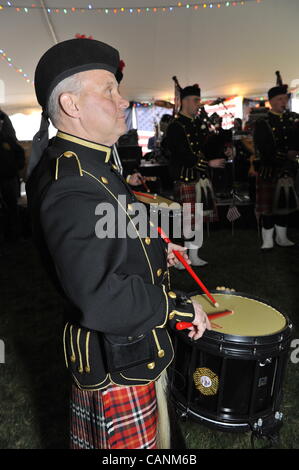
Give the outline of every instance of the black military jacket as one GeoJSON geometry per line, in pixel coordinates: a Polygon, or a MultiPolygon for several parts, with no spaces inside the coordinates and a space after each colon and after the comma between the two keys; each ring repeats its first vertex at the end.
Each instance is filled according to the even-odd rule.
{"type": "Polygon", "coordinates": [[[170,324],[173,328],[178,320],[193,321],[194,311],[191,300],[177,292],[170,291],[166,281],[168,275],[165,242],[160,238],[154,238],[153,233],[142,238],[133,220],[135,196],[110,160],[111,149],[58,131],[57,136],[48,148],[27,182],[28,205],[32,218],[34,236],[46,268],[57,288],[64,297],[66,306],[66,321],[63,337],[66,366],[70,369],[73,379],[79,388],[91,390],[101,389],[111,383],[121,385],[143,385],[155,380],[172,361],[174,352],[167,329],[170,324]],[[135,237],[99,238],[97,228],[100,218],[99,203],[110,203],[115,210],[116,215],[111,226],[117,227],[122,216],[135,237]]]}
{"type": "Polygon", "coordinates": [[[257,156],[260,161],[261,170],[270,169],[275,171],[288,170],[292,173],[296,170],[296,162],[291,161],[286,157],[289,150],[299,150],[299,115],[293,112],[287,111],[282,114],[279,114],[269,111],[266,119],[260,119],[256,121],[253,134],[255,147],[257,152],[257,156]]]}
{"type": "Polygon", "coordinates": [[[178,181],[187,182],[193,182],[198,180],[199,173],[206,173],[208,170],[208,163],[203,152],[206,138],[201,128],[199,118],[192,119],[180,114],[168,126],[166,135],[167,141],[167,146],[171,153],[170,160],[170,172],[173,179],[178,181]]]}

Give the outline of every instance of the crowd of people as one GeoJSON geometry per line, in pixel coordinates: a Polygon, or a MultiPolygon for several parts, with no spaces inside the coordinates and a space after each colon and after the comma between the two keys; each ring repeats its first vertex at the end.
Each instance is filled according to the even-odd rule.
{"type": "MultiPolygon", "coordinates": [[[[159,146],[159,152],[169,161],[169,175],[173,182],[175,199],[182,203],[202,202],[205,217],[216,212],[216,196],[230,198],[234,192],[234,183],[245,183],[250,198],[255,208],[255,213],[261,228],[262,241],[261,250],[267,250],[274,247],[274,229],[276,243],[281,246],[294,246],[287,236],[288,215],[298,209],[298,196],[295,184],[299,154],[299,115],[287,109],[289,100],[287,85],[283,85],[280,78],[279,83],[268,91],[270,108],[261,107],[253,112],[244,127],[241,119],[236,118],[232,129],[226,131],[222,127],[222,119],[215,113],[211,116],[207,115],[201,103],[201,92],[198,85],[188,86],[180,90],[181,106],[176,116],[168,121],[159,146]]],[[[190,258],[194,266],[201,266],[207,263],[198,257],[198,248],[186,239],[185,244],[189,249],[190,258]]]]}

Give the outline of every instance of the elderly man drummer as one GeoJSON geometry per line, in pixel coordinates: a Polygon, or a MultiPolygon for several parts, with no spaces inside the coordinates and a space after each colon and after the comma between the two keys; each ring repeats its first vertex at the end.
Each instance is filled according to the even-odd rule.
{"type": "Polygon", "coordinates": [[[157,401],[165,371],[173,359],[173,349],[167,329],[182,320],[194,323],[188,335],[197,340],[211,324],[201,307],[179,292],[172,291],[168,285],[167,254],[162,238],[140,235],[131,217],[135,196],[110,160],[111,147],[126,130],[124,115],[128,102],[120,96],[115,75],[119,62],[119,53],[112,47],[96,40],[75,39],[59,43],[47,51],[39,61],[35,75],[35,87],[38,100],[43,109],[41,128],[34,140],[27,185],[28,202],[32,218],[34,236],[48,272],[65,300],[66,321],[63,335],[65,362],[72,376],[71,409],[71,448],[169,448],[169,435],[162,432],[166,420],[160,420],[160,405],[157,401]],[[136,237],[100,238],[95,233],[97,206],[108,202],[115,210],[117,226],[120,222],[117,214],[121,211],[136,237]],[[48,117],[59,130],[51,145],[47,146],[48,117]]]}

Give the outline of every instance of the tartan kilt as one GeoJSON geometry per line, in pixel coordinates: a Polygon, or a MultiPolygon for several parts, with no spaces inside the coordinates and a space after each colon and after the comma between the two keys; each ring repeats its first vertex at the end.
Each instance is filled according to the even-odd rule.
{"type": "MultiPolygon", "coordinates": [[[[174,186],[174,197],[180,204],[189,203],[191,204],[191,211],[192,229],[195,229],[193,224],[195,215],[196,191],[196,182],[192,183],[184,183],[179,181],[175,181],[174,186]]],[[[216,204],[214,204],[214,208],[213,212],[209,215],[204,215],[203,220],[205,222],[216,222],[219,220],[217,208],[216,204]]]]}
{"type": "Polygon", "coordinates": [[[264,215],[272,215],[274,198],[277,182],[276,180],[265,180],[258,175],[256,178],[256,206],[255,211],[257,216],[264,215]]]}
{"type": "Polygon", "coordinates": [[[149,385],[128,387],[111,385],[102,390],[92,391],[81,390],[72,383],[70,406],[70,449],[157,449],[156,439],[158,416],[155,383],[149,385]]]}
{"type": "Polygon", "coordinates": [[[212,222],[217,222],[219,221],[219,217],[217,207],[215,202],[214,204],[214,208],[212,213],[203,217],[203,221],[206,223],[209,222],[214,223],[212,222]]]}

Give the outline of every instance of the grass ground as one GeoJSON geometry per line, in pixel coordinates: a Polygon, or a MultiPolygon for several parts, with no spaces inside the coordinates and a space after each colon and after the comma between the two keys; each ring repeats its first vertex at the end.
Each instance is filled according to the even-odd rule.
{"type": "MultiPolygon", "coordinates": [[[[62,312],[59,298],[46,277],[30,239],[14,247],[3,246],[0,262],[1,307],[0,316],[0,337],[5,343],[5,364],[0,364],[0,449],[68,448],[68,375],[64,367],[62,344],[62,312]]],[[[201,256],[209,261],[208,265],[200,270],[201,277],[208,287],[213,288],[220,285],[258,296],[279,306],[295,324],[299,325],[299,291],[298,287],[299,271],[299,230],[292,228],[291,235],[297,243],[296,247],[289,249],[275,248],[271,253],[260,253],[256,231],[236,228],[234,237],[229,229],[212,230],[209,238],[205,237],[201,256]]],[[[282,410],[285,416],[279,446],[286,449],[299,448],[299,415],[298,404],[299,365],[289,361],[284,387],[285,393],[282,410]]],[[[209,429],[202,425],[189,421],[181,424],[190,449],[250,448],[250,434],[229,434],[209,429]]],[[[196,287],[186,273],[173,270],[171,274],[172,287],[192,292],[196,287]]],[[[299,337],[298,328],[294,336],[299,337]]]]}

